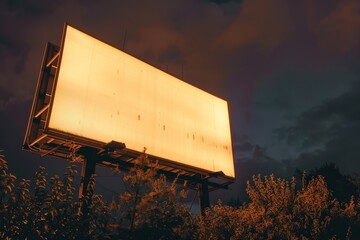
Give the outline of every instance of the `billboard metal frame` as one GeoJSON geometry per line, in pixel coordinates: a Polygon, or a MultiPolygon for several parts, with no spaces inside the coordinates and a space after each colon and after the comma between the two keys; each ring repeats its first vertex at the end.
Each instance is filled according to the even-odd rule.
{"type": "MultiPolygon", "coordinates": [[[[84,163],[82,167],[86,168],[85,163],[88,157],[84,150],[89,148],[93,149],[92,152],[96,152],[96,156],[95,164],[111,168],[120,167],[126,170],[134,166],[134,160],[142,153],[126,148],[125,144],[113,142],[107,144],[82,137],[69,134],[48,128],[53,99],[56,88],[56,81],[58,74],[59,65],[61,61],[61,48],[51,43],[47,43],[44,53],[41,68],[33,101],[31,112],[23,145],[23,149],[38,153],[42,156],[50,155],[66,159],[70,159],[84,163]]],[[[228,189],[228,186],[234,182],[234,178],[225,175],[221,172],[213,172],[172,161],[168,159],[163,159],[155,156],[149,155],[150,159],[155,160],[159,162],[159,168],[158,172],[165,175],[170,179],[177,179],[181,181],[187,181],[190,188],[198,190],[200,194],[200,201],[205,208],[209,205],[208,192],[218,189],[228,189]],[[201,195],[204,199],[201,202],[201,195]]],[[[64,42],[65,34],[63,34],[62,45],[64,42]]],[[[66,28],[65,23],[64,32],[66,28]]]]}

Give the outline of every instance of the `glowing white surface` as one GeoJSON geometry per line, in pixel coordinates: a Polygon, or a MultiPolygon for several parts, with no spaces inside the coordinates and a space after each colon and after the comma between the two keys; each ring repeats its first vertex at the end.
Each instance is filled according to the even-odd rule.
{"type": "Polygon", "coordinates": [[[235,177],[227,102],[190,85],[123,52],[77,30],[71,26],[67,26],[61,61],[52,110],[49,122],[49,128],[106,143],[112,140],[125,143],[127,148],[141,152],[145,146],[149,154],[191,166],[215,172],[222,171],[229,177],[235,177]]]}

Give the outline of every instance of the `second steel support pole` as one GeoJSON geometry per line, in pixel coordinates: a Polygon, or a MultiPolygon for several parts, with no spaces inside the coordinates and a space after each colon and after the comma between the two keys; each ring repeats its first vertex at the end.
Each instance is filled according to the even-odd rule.
{"type": "Polygon", "coordinates": [[[199,195],[200,209],[201,216],[204,216],[206,208],[210,207],[209,191],[208,188],[208,180],[206,179],[204,179],[200,185],[199,191],[199,195]]]}

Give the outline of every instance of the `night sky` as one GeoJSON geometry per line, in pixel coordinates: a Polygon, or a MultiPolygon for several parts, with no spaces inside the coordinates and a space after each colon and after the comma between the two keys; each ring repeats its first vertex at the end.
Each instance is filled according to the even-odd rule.
{"type": "MultiPolygon", "coordinates": [[[[60,45],[63,26],[65,22],[150,64],[228,101],[230,110],[237,179],[231,190],[221,194],[235,197],[244,190],[245,182],[257,173],[267,174],[272,173],[280,177],[294,176],[295,169],[309,169],[318,167],[327,162],[334,162],[344,174],[360,174],[360,0],[302,0],[296,1],[274,0],[257,0],[229,1],[225,0],[141,1],[57,1],[5,0],[0,2],[0,147],[4,151],[11,171],[21,178],[31,178],[40,165],[45,166],[50,174],[62,174],[67,161],[51,157],[41,158],[35,154],[23,151],[22,146],[45,45],[47,41],[60,45]]],[[[117,186],[109,180],[112,173],[99,169],[96,189],[105,194],[116,192],[117,186]]],[[[212,194],[215,201],[220,193],[212,194]]]]}

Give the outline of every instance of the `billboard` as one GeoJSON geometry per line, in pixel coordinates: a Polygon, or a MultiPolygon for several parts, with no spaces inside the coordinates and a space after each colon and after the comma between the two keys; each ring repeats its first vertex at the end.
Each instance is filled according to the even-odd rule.
{"type": "Polygon", "coordinates": [[[228,109],[227,102],[168,74],[124,52],[94,38],[66,24],[63,38],[49,113],[47,117],[46,128],[48,133],[65,135],[74,140],[85,140],[104,143],[115,141],[125,143],[127,149],[140,152],[146,147],[148,154],[170,162],[203,170],[207,172],[223,172],[225,176],[231,178],[235,177],[228,109]]]}

